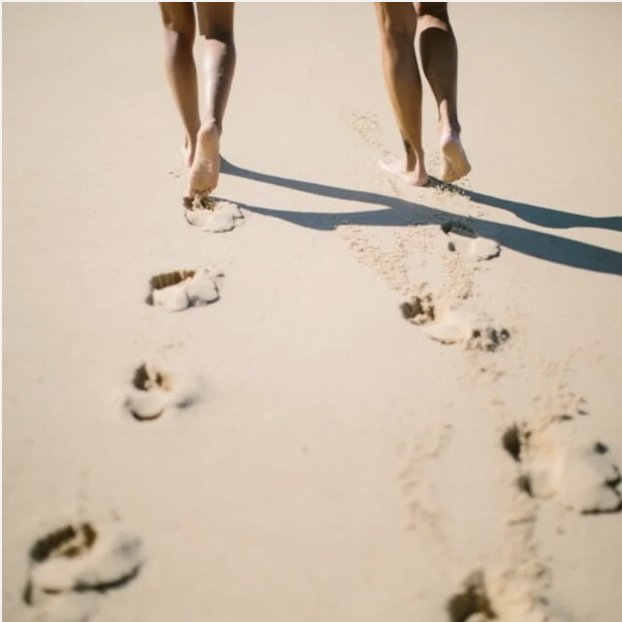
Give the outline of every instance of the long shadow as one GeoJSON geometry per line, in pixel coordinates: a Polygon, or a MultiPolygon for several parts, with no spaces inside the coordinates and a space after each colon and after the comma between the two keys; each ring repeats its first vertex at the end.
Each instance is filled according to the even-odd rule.
{"type": "MultiPolygon", "coordinates": [[[[456,218],[454,213],[371,192],[360,191],[281,177],[241,168],[222,158],[221,169],[223,173],[298,191],[335,199],[365,203],[380,207],[380,209],[355,212],[299,212],[244,205],[249,211],[280,219],[303,227],[327,231],[336,229],[340,225],[381,226],[409,226],[437,224],[456,218]]],[[[478,219],[478,233],[495,240],[504,247],[553,263],[605,274],[622,275],[622,253],[547,233],[530,230],[515,226],[478,219]]],[[[516,203],[477,193],[470,193],[472,200],[494,207],[501,207],[515,212],[518,216],[542,226],[548,222],[560,228],[580,226],[599,226],[617,231],[622,229],[619,218],[601,219],[579,216],[526,204],[516,203]]]]}
{"type": "Polygon", "coordinates": [[[508,211],[525,221],[542,227],[556,229],[565,229],[582,227],[587,228],[599,228],[622,232],[622,216],[602,217],[596,217],[570,213],[539,206],[503,199],[477,192],[461,189],[460,192],[475,202],[483,205],[508,211]]]}

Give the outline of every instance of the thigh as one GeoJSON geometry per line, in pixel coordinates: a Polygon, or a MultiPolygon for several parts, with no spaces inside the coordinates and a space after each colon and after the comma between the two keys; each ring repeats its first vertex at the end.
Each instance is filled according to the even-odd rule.
{"type": "Polygon", "coordinates": [[[195,29],[195,23],[194,8],[192,2],[160,2],[159,4],[163,25],[169,30],[183,34],[193,36],[195,29]]]}
{"type": "Polygon", "coordinates": [[[220,40],[226,42],[233,40],[234,22],[234,2],[198,2],[197,5],[197,12],[200,35],[207,38],[220,40]]]}

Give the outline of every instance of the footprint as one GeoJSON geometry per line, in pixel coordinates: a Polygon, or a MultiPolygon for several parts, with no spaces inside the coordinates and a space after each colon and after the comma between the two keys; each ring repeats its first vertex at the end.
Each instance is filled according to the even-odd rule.
{"type": "Polygon", "coordinates": [[[493,351],[510,338],[510,332],[504,328],[494,327],[488,319],[462,310],[449,308],[441,311],[430,293],[413,297],[411,301],[402,303],[400,309],[404,318],[421,327],[425,334],[432,339],[444,344],[461,344],[467,349],[493,351]]]}
{"type": "Polygon", "coordinates": [[[184,310],[189,307],[205,305],[219,300],[218,279],[224,275],[220,272],[211,268],[200,267],[195,270],[185,270],[155,275],[149,282],[150,289],[146,302],[153,306],[159,306],[171,312],[184,310]]]}
{"type": "Polygon", "coordinates": [[[505,432],[502,438],[502,446],[521,465],[520,487],[534,497],[543,499],[555,498],[568,508],[583,514],[621,511],[622,507],[622,496],[619,489],[620,473],[606,446],[590,438],[584,429],[585,423],[582,416],[554,415],[533,422],[514,425],[505,432]]]}
{"type": "Polygon", "coordinates": [[[200,229],[205,232],[210,232],[217,233],[230,231],[240,224],[244,221],[244,217],[238,205],[228,201],[214,198],[203,195],[196,195],[193,200],[188,197],[184,198],[185,216],[188,223],[200,229]]]}
{"type": "Polygon", "coordinates": [[[166,412],[175,409],[180,410],[190,407],[199,401],[202,393],[202,380],[198,377],[178,366],[174,366],[171,362],[159,362],[153,363],[144,362],[135,369],[130,383],[126,390],[123,404],[124,410],[140,422],[157,420],[166,412]]]}
{"type": "Polygon", "coordinates": [[[48,533],[33,544],[29,553],[30,560],[27,583],[24,592],[24,602],[34,607],[44,607],[52,600],[60,599],[66,596],[73,596],[77,593],[93,593],[102,594],[110,590],[125,586],[137,576],[143,563],[143,553],[141,540],[109,526],[99,529],[89,522],[77,524],[68,524],[48,533]]]}
{"type": "Polygon", "coordinates": [[[463,223],[456,221],[449,221],[441,225],[441,229],[449,238],[449,242],[448,246],[449,250],[458,252],[473,260],[477,261],[488,260],[497,257],[500,253],[500,245],[493,240],[486,238],[480,237],[474,229],[463,223]]]}
{"type": "Polygon", "coordinates": [[[451,622],[482,622],[486,620],[490,620],[497,619],[497,615],[493,609],[485,588],[483,571],[475,570],[467,577],[463,583],[463,589],[449,599],[446,609],[451,622]]]}
{"type": "Polygon", "coordinates": [[[548,602],[531,583],[512,569],[503,571],[499,568],[492,571],[479,569],[471,572],[463,582],[462,589],[448,600],[446,607],[450,622],[484,622],[488,620],[501,620],[505,622],[563,622],[558,613],[553,611],[548,602]]]}

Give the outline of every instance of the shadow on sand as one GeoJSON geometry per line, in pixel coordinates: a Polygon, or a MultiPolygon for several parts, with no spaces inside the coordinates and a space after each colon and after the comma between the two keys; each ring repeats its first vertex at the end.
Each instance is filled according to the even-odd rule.
{"type": "MultiPolygon", "coordinates": [[[[381,194],[342,188],[281,177],[241,168],[222,158],[222,173],[297,191],[335,199],[365,203],[379,208],[371,211],[326,213],[280,210],[248,205],[243,206],[249,211],[283,220],[299,226],[326,231],[334,230],[340,225],[379,226],[409,226],[439,224],[457,217],[453,213],[381,194]]],[[[503,246],[524,254],[557,264],[605,274],[622,275],[622,253],[551,234],[486,220],[478,218],[478,232],[496,241],[503,246]]],[[[622,217],[617,216],[604,218],[577,215],[540,206],[516,202],[435,182],[444,189],[459,192],[468,197],[475,203],[512,212],[520,219],[544,228],[565,229],[580,227],[590,227],[622,232],[622,217]]]]}

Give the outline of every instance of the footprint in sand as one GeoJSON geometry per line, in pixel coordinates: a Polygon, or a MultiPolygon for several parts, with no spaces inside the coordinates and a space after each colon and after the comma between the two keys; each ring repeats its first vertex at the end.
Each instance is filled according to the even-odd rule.
{"type": "Polygon", "coordinates": [[[410,301],[401,304],[400,309],[404,318],[421,328],[428,337],[443,344],[462,344],[466,349],[490,351],[494,351],[511,337],[509,332],[506,328],[495,327],[489,319],[460,309],[443,309],[439,307],[430,293],[413,297],[410,301]]]}
{"type": "Polygon", "coordinates": [[[482,622],[486,620],[497,619],[497,616],[488,597],[484,583],[484,573],[480,570],[472,572],[463,583],[462,590],[450,598],[447,603],[446,609],[451,622],[482,622]]]}
{"type": "Polygon", "coordinates": [[[155,275],[149,282],[150,291],[146,299],[147,304],[160,307],[171,312],[184,310],[189,307],[206,305],[219,300],[218,280],[224,276],[222,272],[209,268],[201,267],[194,270],[185,270],[155,275]]]}
{"type": "Polygon", "coordinates": [[[47,619],[88,620],[96,605],[96,595],[125,586],[137,577],[143,563],[143,550],[141,540],[109,525],[99,528],[88,522],[76,524],[67,524],[48,533],[34,542],[30,550],[28,576],[24,594],[25,603],[35,608],[47,619]]]}
{"type": "Polygon", "coordinates": [[[442,231],[448,236],[449,240],[448,247],[450,251],[459,253],[472,260],[477,261],[489,260],[500,255],[500,245],[493,240],[479,236],[475,230],[466,224],[456,221],[449,221],[441,225],[442,231]]]}
{"type": "Polygon", "coordinates": [[[169,361],[159,361],[155,362],[144,362],[135,369],[131,380],[126,388],[123,404],[123,410],[138,421],[144,422],[157,420],[166,413],[183,410],[190,407],[200,401],[203,390],[203,384],[202,379],[180,365],[175,365],[169,361]]]}
{"type": "Polygon", "coordinates": [[[188,197],[184,198],[185,217],[188,223],[206,232],[218,233],[231,231],[238,225],[244,223],[244,216],[241,211],[239,206],[229,201],[218,199],[204,195],[197,195],[192,199],[188,197]]]}
{"type": "Polygon", "coordinates": [[[501,620],[505,622],[563,622],[557,613],[552,611],[549,605],[525,579],[518,576],[512,571],[486,571],[479,569],[470,573],[462,584],[462,589],[448,600],[446,607],[450,622],[484,622],[488,620],[501,620]]]}
{"type": "Polygon", "coordinates": [[[583,514],[621,511],[622,507],[622,496],[620,492],[620,472],[605,445],[591,438],[585,429],[587,423],[585,415],[553,415],[531,422],[514,425],[506,431],[502,438],[503,447],[521,466],[520,487],[535,498],[555,498],[568,508],[583,514]]]}

